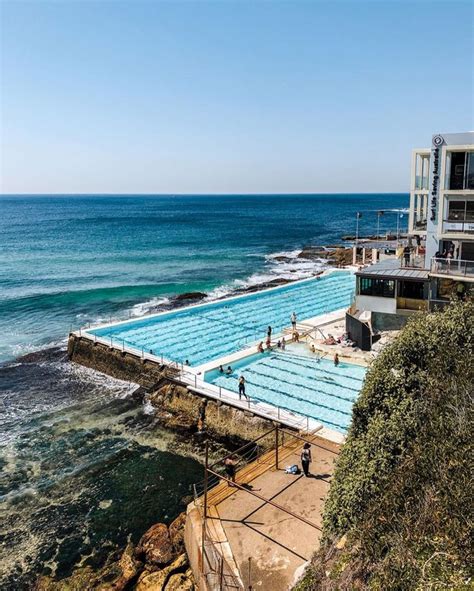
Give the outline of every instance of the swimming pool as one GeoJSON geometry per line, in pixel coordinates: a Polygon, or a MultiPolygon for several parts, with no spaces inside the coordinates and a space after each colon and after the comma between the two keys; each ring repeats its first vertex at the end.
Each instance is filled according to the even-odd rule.
{"type": "Polygon", "coordinates": [[[350,423],[353,404],[361,388],[366,371],[365,367],[341,362],[336,368],[332,360],[319,359],[316,355],[293,348],[284,352],[278,350],[249,356],[232,365],[233,373],[229,375],[219,373],[219,369],[206,372],[204,381],[234,392],[238,392],[238,379],[242,374],[246,379],[246,394],[252,399],[264,401],[304,416],[308,416],[319,421],[330,428],[345,433],[350,423]]]}
{"type": "Polygon", "coordinates": [[[300,321],[349,306],[352,300],[355,284],[355,276],[347,271],[337,271],[314,279],[297,282],[282,287],[166,313],[86,331],[91,335],[104,338],[119,346],[129,346],[171,360],[183,363],[188,359],[191,366],[200,365],[234,352],[249,342],[265,338],[267,326],[272,326],[274,335],[290,324],[290,314],[295,311],[300,321]]]}

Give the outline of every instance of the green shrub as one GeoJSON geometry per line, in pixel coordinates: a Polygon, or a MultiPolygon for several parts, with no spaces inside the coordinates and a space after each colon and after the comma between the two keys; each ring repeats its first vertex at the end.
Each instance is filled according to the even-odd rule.
{"type": "Polygon", "coordinates": [[[380,354],[369,371],[359,398],[354,407],[351,427],[337,463],[336,471],[325,507],[323,545],[300,589],[361,589],[394,590],[457,589],[470,588],[472,519],[472,404],[474,376],[474,306],[472,302],[451,304],[442,312],[419,316],[407,324],[397,339],[380,354]],[[343,550],[335,550],[334,543],[345,533],[349,541],[343,550]]]}

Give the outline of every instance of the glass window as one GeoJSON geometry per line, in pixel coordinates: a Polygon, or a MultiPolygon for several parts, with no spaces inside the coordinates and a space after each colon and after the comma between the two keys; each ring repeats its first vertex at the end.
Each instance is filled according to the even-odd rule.
{"type": "Polygon", "coordinates": [[[448,220],[460,220],[460,221],[465,219],[465,212],[466,202],[457,200],[449,200],[448,205],[448,220]]]}
{"type": "Polygon", "coordinates": [[[474,219],[474,200],[468,200],[466,203],[466,213],[465,217],[466,221],[473,221],[474,219]]]}
{"type": "Polygon", "coordinates": [[[399,285],[399,294],[401,297],[413,299],[424,299],[424,286],[423,282],[413,281],[401,281],[399,285]]]}
{"type": "Polygon", "coordinates": [[[395,281],[386,279],[377,279],[362,277],[360,280],[360,294],[381,297],[394,297],[395,293],[395,281]]]}
{"type": "Polygon", "coordinates": [[[452,190],[460,190],[464,189],[464,176],[465,170],[466,152],[452,152],[451,157],[450,184],[449,188],[452,190]]]}
{"type": "Polygon", "coordinates": [[[468,155],[468,164],[467,173],[466,184],[466,188],[469,189],[473,190],[474,188],[474,152],[469,152],[468,155]]]}

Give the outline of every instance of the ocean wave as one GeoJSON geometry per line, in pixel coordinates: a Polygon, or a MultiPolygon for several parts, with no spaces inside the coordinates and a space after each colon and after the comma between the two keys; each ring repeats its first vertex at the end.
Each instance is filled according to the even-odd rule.
{"type": "Polygon", "coordinates": [[[15,344],[10,347],[10,356],[16,360],[16,361],[12,363],[6,362],[9,367],[14,367],[17,365],[21,365],[22,361],[18,362],[17,358],[24,356],[28,354],[46,350],[49,349],[60,349],[65,351],[67,347],[67,336],[60,339],[55,339],[49,342],[40,344],[36,343],[21,343],[15,344]]]}
{"type": "Polygon", "coordinates": [[[136,304],[131,308],[130,312],[132,317],[142,316],[150,312],[153,312],[157,307],[162,306],[168,305],[170,303],[170,299],[166,297],[156,297],[144,302],[136,304]]]}
{"type": "Polygon", "coordinates": [[[301,252],[302,252],[301,249],[296,249],[298,250],[284,251],[269,254],[264,256],[268,260],[272,260],[280,258],[295,259],[296,259],[301,252]]]}
{"type": "Polygon", "coordinates": [[[244,279],[236,279],[229,283],[217,287],[208,294],[206,300],[211,301],[232,295],[243,290],[255,288],[260,285],[264,285],[279,279],[289,281],[311,278],[323,270],[328,266],[326,261],[322,259],[313,260],[298,258],[302,250],[298,250],[282,251],[265,255],[266,264],[262,270],[252,274],[244,279]]]}

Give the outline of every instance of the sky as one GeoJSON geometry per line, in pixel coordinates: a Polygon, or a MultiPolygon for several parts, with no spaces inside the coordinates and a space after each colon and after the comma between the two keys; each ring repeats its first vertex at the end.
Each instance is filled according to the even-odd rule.
{"type": "Polygon", "coordinates": [[[0,191],[4,193],[294,193],[339,192],[406,192],[409,187],[411,149],[429,146],[433,133],[473,130],[473,2],[451,0],[345,1],[153,1],[131,0],[31,2],[1,0],[0,191]]]}

